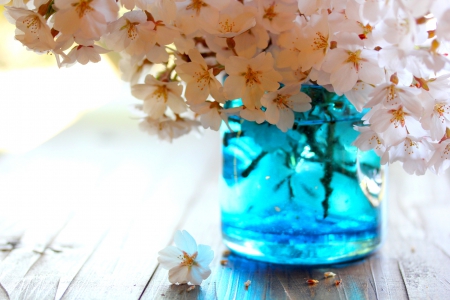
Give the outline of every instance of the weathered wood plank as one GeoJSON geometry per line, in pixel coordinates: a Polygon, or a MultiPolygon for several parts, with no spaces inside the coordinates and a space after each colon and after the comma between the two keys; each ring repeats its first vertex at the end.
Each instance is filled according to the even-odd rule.
{"type": "MultiPolygon", "coordinates": [[[[105,238],[74,279],[62,299],[137,299],[142,293],[157,265],[157,252],[170,242],[171,236],[184,214],[192,209],[190,200],[194,200],[205,184],[209,184],[211,178],[207,166],[216,166],[215,175],[219,164],[216,154],[194,147],[185,150],[185,156],[177,156],[177,150],[161,147],[158,153],[153,152],[152,164],[154,169],[159,171],[153,181],[147,183],[148,193],[133,204],[125,202],[130,208],[110,230],[105,238]],[[179,168],[169,167],[166,160],[158,160],[158,156],[170,157],[170,163],[176,166],[185,165],[179,168]],[[190,157],[189,163],[185,160],[190,157]]],[[[211,136],[210,141],[218,144],[217,136],[211,136]]]]}
{"type": "MultiPolygon", "coordinates": [[[[399,182],[399,186],[395,186],[392,190],[393,194],[390,205],[389,236],[383,254],[389,258],[395,258],[403,281],[406,287],[406,293],[409,299],[439,299],[450,293],[449,278],[448,270],[450,270],[450,257],[447,252],[450,242],[450,231],[447,225],[450,212],[450,206],[442,204],[448,198],[446,193],[439,192],[439,190],[449,190],[449,184],[442,185],[442,179],[448,176],[438,178],[432,174],[428,174],[418,182],[417,177],[407,177],[399,182]],[[405,184],[405,182],[415,183],[415,186],[405,184]],[[424,189],[418,193],[418,187],[424,189]]],[[[388,282],[399,280],[397,276],[386,278],[388,282]]],[[[383,268],[389,267],[392,271],[396,268],[390,264],[383,264],[383,268]]],[[[397,177],[402,173],[397,170],[393,169],[397,177]]]]}
{"type": "Polygon", "coordinates": [[[33,220],[30,227],[21,238],[20,242],[0,264],[0,283],[1,285],[9,296],[15,288],[30,269],[39,259],[42,255],[47,247],[64,227],[67,223],[69,218],[67,214],[60,214],[44,220],[38,219],[33,220]]]}
{"type": "Polygon", "coordinates": [[[88,215],[85,213],[77,215],[73,218],[46,249],[43,255],[34,264],[10,294],[11,299],[43,300],[48,299],[59,299],[79,270],[94,250],[101,240],[107,229],[104,224],[99,225],[88,215]]]}
{"type": "Polygon", "coordinates": [[[378,299],[397,300],[408,299],[405,283],[402,276],[398,260],[393,258],[388,258],[380,253],[379,253],[370,257],[370,265],[378,299]]]}

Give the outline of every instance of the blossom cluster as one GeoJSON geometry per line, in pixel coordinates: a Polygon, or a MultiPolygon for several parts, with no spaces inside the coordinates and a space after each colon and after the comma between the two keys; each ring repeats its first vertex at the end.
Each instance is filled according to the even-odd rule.
{"type": "Polygon", "coordinates": [[[361,133],[355,143],[362,150],[374,149],[382,158],[383,163],[401,162],[409,173],[423,174],[428,168],[439,173],[450,166],[450,99],[448,47],[450,40],[450,1],[445,0],[118,0],[35,0],[26,2],[15,0],[6,9],[6,17],[17,26],[16,38],[32,51],[55,54],[59,66],[101,61],[101,54],[111,51],[121,53],[122,79],[131,83],[131,93],[143,102],[136,107],[143,113],[140,128],[170,140],[201,126],[217,130],[233,114],[257,123],[270,122],[285,132],[294,125],[294,112],[309,111],[311,99],[300,91],[300,84],[317,84],[348,98],[358,110],[371,108],[364,118],[365,126],[356,128],[361,133]],[[242,105],[231,108],[226,102],[242,98],[242,105]]]}

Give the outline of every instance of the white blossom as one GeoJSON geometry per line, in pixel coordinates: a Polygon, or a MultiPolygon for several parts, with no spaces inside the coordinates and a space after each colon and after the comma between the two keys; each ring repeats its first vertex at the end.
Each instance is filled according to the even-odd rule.
{"type": "Polygon", "coordinates": [[[169,246],[158,252],[159,255],[158,260],[162,267],[169,270],[169,282],[174,283],[182,284],[185,283],[190,283],[194,285],[200,285],[211,273],[209,266],[214,257],[214,252],[209,246],[200,244],[198,245],[192,236],[187,231],[183,230],[184,231],[177,231],[174,238],[175,246],[169,246]]]}
{"type": "Polygon", "coordinates": [[[265,91],[273,91],[277,90],[279,86],[279,82],[282,78],[280,74],[273,69],[274,61],[270,53],[262,53],[254,58],[250,59],[239,57],[230,57],[226,66],[225,65],[225,70],[229,75],[225,81],[224,86],[224,93],[228,99],[233,99],[242,98],[245,106],[250,109],[254,109],[256,107],[260,107],[260,100],[265,91]]]}
{"type": "Polygon", "coordinates": [[[410,174],[423,175],[427,169],[428,161],[430,158],[431,151],[431,147],[425,139],[421,138],[417,138],[408,136],[402,142],[389,148],[389,158],[390,162],[399,161],[403,163],[403,166],[406,172],[410,174]]]}
{"type": "Polygon", "coordinates": [[[154,30],[154,23],[147,21],[147,15],[142,11],[136,10],[134,11],[126,12],[123,16],[116,21],[109,24],[109,34],[104,37],[104,40],[108,47],[116,51],[124,51],[130,55],[137,55],[135,56],[143,55],[149,51],[156,43],[156,34],[154,30]]]}
{"type": "Polygon", "coordinates": [[[175,139],[187,134],[191,132],[192,129],[197,129],[200,124],[197,120],[193,120],[185,118],[178,118],[174,120],[165,116],[158,119],[154,119],[149,117],[144,117],[139,124],[139,127],[141,131],[149,133],[151,135],[156,135],[162,140],[166,140],[171,142],[175,139]]]}
{"type": "Polygon", "coordinates": [[[281,131],[285,132],[289,129],[291,129],[294,123],[294,112],[303,112],[308,110],[312,107],[310,106],[311,98],[300,90],[300,86],[298,85],[284,87],[278,91],[266,93],[261,100],[261,104],[266,107],[265,115],[268,122],[277,126],[281,131]]]}
{"type": "Polygon", "coordinates": [[[384,78],[384,72],[377,64],[377,53],[376,51],[363,48],[363,43],[355,33],[341,33],[338,42],[338,47],[329,51],[326,56],[325,61],[322,66],[322,69],[326,72],[331,73],[330,81],[334,88],[336,93],[340,95],[352,89],[358,80],[371,84],[379,84],[383,82],[384,78]]]}
{"type": "Polygon", "coordinates": [[[67,55],[62,62],[62,66],[69,66],[77,62],[83,65],[87,64],[89,62],[98,63],[101,59],[100,54],[104,54],[110,51],[96,45],[79,45],[74,47],[67,55]]]}
{"type": "Polygon", "coordinates": [[[296,11],[296,7],[294,3],[291,4],[287,3],[281,3],[280,1],[266,0],[256,0],[256,2],[258,9],[259,22],[264,26],[264,28],[273,33],[278,34],[284,31],[288,30],[294,26],[294,20],[297,14],[296,11]]]}
{"type": "Polygon", "coordinates": [[[10,7],[6,6],[6,11],[5,13],[10,21],[15,24],[17,29],[14,37],[21,42],[25,46],[34,51],[40,52],[52,50],[56,45],[53,37],[51,33],[51,29],[48,25],[46,20],[39,14],[33,11],[24,8],[10,7]]]}
{"type": "Polygon", "coordinates": [[[150,118],[157,119],[162,117],[165,113],[168,106],[175,114],[180,114],[186,111],[187,107],[181,95],[182,91],[182,86],[177,82],[166,82],[158,80],[150,74],[146,76],[144,84],[137,84],[132,87],[132,93],[135,97],[144,101],[143,106],[143,110],[150,118]]]}
{"type": "MultiPolygon", "coordinates": [[[[178,75],[182,78],[186,85],[185,97],[190,104],[198,104],[204,102],[210,94],[218,98],[220,93],[221,85],[214,75],[214,68],[209,68],[206,62],[197,49],[190,49],[189,54],[190,62],[180,65],[177,68],[178,75]]],[[[219,101],[221,99],[215,99],[219,101]]]]}
{"type": "Polygon", "coordinates": [[[447,139],[437,144],[434,144],[434,153],[429,162],[429,165],[434,168],[435,172],[439,174],[440,174],[444,171],[450,167],[450,139],[447,139]]]}
{"type": "Polygon", "coordinates": [[[212,24],[205,23],[203,28],[207,33],[223,38],[232,38],[239,35],[255,26],[256,24],[256,20],[254,14],[249,10],[245,10],[244,5],[239,2],[235,1],[226,8],[222,10],[215,20],[211,20],[212,24]]]}
{"type": "Polygon", "coordinates": [[[97,40],[98,39],[107,32],[108,22],[112,22],[115,21],[119,8],[114,0],[55,0],[54,4],[57,10],[57,11],[54,15],[54,28],[64,34],[73,35],[78,38],[88,40],[93,39],[97,40]]]}

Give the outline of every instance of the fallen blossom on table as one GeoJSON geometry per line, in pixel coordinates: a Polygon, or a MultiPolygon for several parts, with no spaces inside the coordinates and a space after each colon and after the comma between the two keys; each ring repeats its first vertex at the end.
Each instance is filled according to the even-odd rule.
{"type": "Polygon", "coordinates": [[[210,246],[200,244],[198,246],[195,240],[187,231],[183,230],[184,231],[177,231],[174,238],[175,246],[169,246],[158,252],[159,255],[158,260],[162,267],[169,270],[169,280],[171,283],[178,284],[190,283],[194,285],[200,285],[211,273],[209,266],[214,257],[214,253],[210,246]]]}

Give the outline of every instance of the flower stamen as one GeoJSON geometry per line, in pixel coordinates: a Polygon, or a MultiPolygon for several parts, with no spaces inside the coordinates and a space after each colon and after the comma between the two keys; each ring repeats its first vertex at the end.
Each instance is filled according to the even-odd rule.
{"type": "Polygon", "coordinates": [[[264,9],[264,13],[265,12],[263,16],[264,19],[269,19],[267,20],[271,21],[278,15],[275,11],[275,7],[276,5],[274,1],[269,7],[264,9]]]}
{"type": "Polygon", "coordinates": [[[328,47],[328,37],[326,37],[320,32],[316,32],[317,38],[316,36],[313,40],[313,44],[311,45],[313,50],[318,50],[322,49],[324,52],[325,53],[328,47]]]}
{"type": "Polygon", "coordinates": [[[391,123],[393,123],[395,128],[397,128],[400,126],[404,127],[405,125],[405,118],[404,120],[405,115],[407,115],[403,110],[402,106],[399,106],[401,107],[397,110],[389,110],[389,114],[390,112],[393,116],[390,120],[391,123]]]}
{"type": "Polygon", "coordinates": [[[259,77],[263,73],[260,71],[253,71],[251,67],[249,66],[247,66],[247,72],[243,74],[242,74],[245,78],[247,87],[248,86],[253,86],[253,84],[261,84],[259,77]]]}
{"type": "Polygon", "coordinates": [[[71,4],[74,6],[76,6],[76,11],[78,14],[79,18],[81,18],[87,14],[88,13],[94,10],[89,4],[94,0],[81,0],[80,2],[71,4]]]}
{"type": "Polygon", "coordinates": [[[362,50],[358,50],[354,52],[348,51],[347,54],[348,52],[348,57],[346,61],[344,62],[348,63],[352,63],[356,70],[359,71],[359,62],[363,59],[360,57],[361,51],[362,50]]]}
{"type": "Polygon", "coordinates": [[[196,252],[191,256],[184,251],[181,252],[183,252],[183,256],[182,261],[180,264],[181,266],[185,266],[189,267],[189,268],[193,266],[197,266],[198,265],[196,261],[195,260],[198,254],[198,252],[196,252]]]}
{"type": "Polygon", "coordinates": [[[159,100],[161,98],[163,98],[166,103],[168,99],[168,93],[166,85],[159,85],[153,93],[152,95],[153,95],[159,100]]]}
{"type": "Polygon", "coordinates": [[[192,0],[191,4],[189,4],[186,8],[186,10],[194,10],[196,13],[198,15],[203,7],[207,7],[209,5],[201,0],[192,0]]]}

